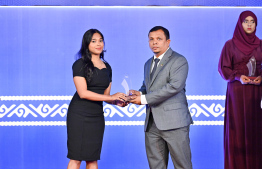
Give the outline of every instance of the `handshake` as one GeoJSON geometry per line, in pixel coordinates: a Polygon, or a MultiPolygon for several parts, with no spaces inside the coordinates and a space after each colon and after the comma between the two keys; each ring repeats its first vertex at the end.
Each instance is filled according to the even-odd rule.
{"type": "Polygon", "coordinates": [[[133,90],[129,90],[129,95],[125,95],[124,93],[117,93],[111,96],[116,99],[113,102],[113,104],[118,105],[116,106],[124,107],[128,105],[130,103],[141,105],[141,93],[139,91],[133,90]]]}

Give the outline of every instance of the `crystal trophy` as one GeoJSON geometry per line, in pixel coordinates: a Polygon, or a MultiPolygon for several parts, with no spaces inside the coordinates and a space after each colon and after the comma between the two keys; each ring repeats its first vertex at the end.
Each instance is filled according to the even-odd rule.
{"type": "Polygon", "coordinates": [[[135,95],[132,95],[131,91],[129,94],[128,92],[128,96],[126,98],[126,102],[130,102],[131,100],[135,98],[136,97],[131,97],[135,95]]]}
{"type": "Polygon", "coordinates": [[[130,88],[129,86],[130,84],[131,86],[131,82],[132,81],[128,80],[128,76],[125,76],[125,78],[122,82],[121,85],[124,87],[126,95],[127,95],[126,100],[125,102],[129,102],[132,100],[131,96],[132,98],[132,93],[129,92],[130,88]],[[129,82],[129,83],[128,85],[127,79],[129,82]]]}
{"type": "Polygon", "coordinates": [[[249,72],[248,77],[251,81],[252,80],[256,79],[255,75],[256,69],[256,60],[254,56],[253,56],[248,60],[250,61],[246,64],[249,72]]]}

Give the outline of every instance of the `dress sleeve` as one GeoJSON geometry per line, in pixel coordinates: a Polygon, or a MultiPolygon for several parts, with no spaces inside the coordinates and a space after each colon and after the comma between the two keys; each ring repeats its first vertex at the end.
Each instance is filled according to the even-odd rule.
{"type": "Polygon", "coordinates": [[[109,77],[111,83],[112,81],[112,69],[110,65],[108,63],[109,71],[109,77]]]}
{"type": "Polygon", "coordinates": [[[235,81],[236,80],[240,81],[240,77],[241,75],[238,71],[233,69],[233,49],[232,45],[234,45],[228,41],[227,41],[224,46],[221,53],[218,66],[218,70],[223,79],[224,79],[229,82],[235,81]]]}
{"type": "Polygon", "coordinates": [[[78,61],[75,61],[72,67],[73,73],[73,77],[77,76],[84,77],[85,77],[85,66],[84,62],[80,59],[76,60],[78,61]]]}
{"type": "MultiPolygon", "coordinates": [[[[259,69],[259,76],[261,76],[262,78],[262,60],[259,65],[257,65],[259,69]]],[[[260,40],[260,51],[262,51],[262,40],[260,40]]],[[[260,56],[261,58],[262,54],[261,52],[259,58],[260,56]]]]}
{"type": "Polygon", "coordinates": [[[107,63],[105,63],[107,68],[109,72],[109,77],[111,83],[112,81],[112,69],[110,65],[106,62],[107,63]]]}

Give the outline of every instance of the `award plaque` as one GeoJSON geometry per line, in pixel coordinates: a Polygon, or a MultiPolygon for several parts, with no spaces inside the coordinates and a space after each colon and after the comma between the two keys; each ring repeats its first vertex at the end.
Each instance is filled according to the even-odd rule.
{"type": "Polygon", "coordinates": [[[254,56],[252,56],[249,60],[248,64],[247,62],[247,67],[249,72],[248,77],[251,81],[252,80],[256,79],[255,75],[256,67],[256,60],[254,56]]]}

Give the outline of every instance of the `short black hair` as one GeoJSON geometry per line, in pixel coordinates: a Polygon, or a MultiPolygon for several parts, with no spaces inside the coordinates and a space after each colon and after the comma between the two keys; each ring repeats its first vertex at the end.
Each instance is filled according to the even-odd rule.
{"type": "Polygon", "coordinates": [[[153,32],[158,30],[162,30],[164,33],[166,37],[166,40],[170,39],[170,35],[168,30],[165,28],[161,26],[156,26],[154,27],[149,31],[148,35],[149,37],[150,32],[153,32]]]}

